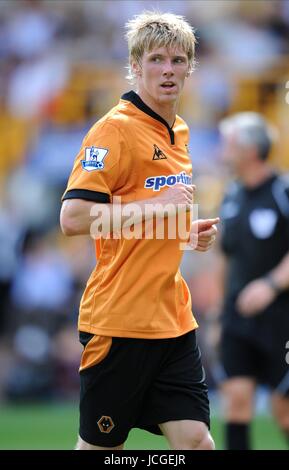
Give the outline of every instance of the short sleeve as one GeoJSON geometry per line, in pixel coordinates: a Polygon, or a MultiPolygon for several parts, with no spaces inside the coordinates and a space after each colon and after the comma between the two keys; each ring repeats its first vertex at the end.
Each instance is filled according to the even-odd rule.
{"type": "Polygon", "coordinates": [[[75,160],[73,168],[68,181],[67,187],[61,200],[77,198],[106,203],[110,202],[114,187],[116,186],[118,178],[121,147],[121,137],[119,129],[110,123],[105,122],[103,123],[97,123],[88,133],[84,139],[80,150],[75,160]]]}

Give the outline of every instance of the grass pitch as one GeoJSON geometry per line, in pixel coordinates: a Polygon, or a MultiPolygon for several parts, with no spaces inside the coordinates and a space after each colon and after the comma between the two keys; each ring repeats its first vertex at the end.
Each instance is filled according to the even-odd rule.
{"type": "MultiPolygon", "coordinates": [[[[5,406],[0,407],[0,450],[64,450],[74,449],[78,425],[78,404],[64,404],[29,405],[5,406]]],[[[270,416],[256,416],[252,429],[253,449],[268,449],[287,450],[286,443],[270,416]]],[[[141,430],[136,429],[131,431],[126,446],[126,450],[162,450],[168,449],[167,443],[163,437],[156,436],[141,430]]],[[[216,444],[216,449],[223,449],[223,426],[219,418],[213,417],[211,430],[216,444]]]]}

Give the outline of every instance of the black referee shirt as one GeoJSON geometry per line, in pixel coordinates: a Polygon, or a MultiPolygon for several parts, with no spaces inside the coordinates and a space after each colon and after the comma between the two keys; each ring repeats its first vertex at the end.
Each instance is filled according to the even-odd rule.
{"type": "Polygon", "coordinates": [[[289,320],[289,291],[282,293],[264,313],[247,319],[238,314],[235,303],[238,294],[249,282],[265,275],[275,267],[289,251],[289,180],[285,177],[274,174],[267,180],[257,187],[250,189],[239,183],[233,183],[226,194],[221,207],[221,218],[222,222],[221,235],[222,239],[221,243],[223,251],[227,257],[229,266],[225,292],[224,309],[224,321],[226,326],[241,333],[249,334],[250,331],[256,333],[256,327],[265,321],[273,321],[272,311],[277,308],[285,309],[289,320]]]}

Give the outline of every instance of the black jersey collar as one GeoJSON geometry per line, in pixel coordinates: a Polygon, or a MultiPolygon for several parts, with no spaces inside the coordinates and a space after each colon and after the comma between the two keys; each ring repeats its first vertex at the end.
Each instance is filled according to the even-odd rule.
{"type": "Polygon", "coordinates": [[[120,96],[122,97],[120,98],[127,101],[129,101],[142,111],[163,124],[167,129],[169,133],[172,146],[175,142],[175,139],[174,132],[165,119],[163,119],[160,115],[155,112],[148,106],[144,103],[137,93],[136,93],[132,90],[120,96]]]}
{"type": "Polygon", "coordinates": [[[260,191],[261,191],[268,186],[269,187],[277,177],[277,173],[276,172],[272,172],[272,174],[267,177],[264,181],[257,185],[258,186],[252,187],[244,186],[244,188],[247,194],[252,194],[252,195],[260,191]]]}

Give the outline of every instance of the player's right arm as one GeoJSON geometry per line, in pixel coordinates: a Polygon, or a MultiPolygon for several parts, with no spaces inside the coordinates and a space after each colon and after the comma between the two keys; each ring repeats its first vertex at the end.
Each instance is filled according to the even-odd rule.
{"type": "Polygon", "coordinates": [[[129,204],[119,204],[117,209],[121,216],[118,215],[117,220],[113,218],[114,206],[114,195],[117,194],[119,188],[124,187],[130,179],[134,163],[128,141],[118,124],[109,120],[99,121],[90,131],[89,131],[75,160],[73,169],[69,178],[68,185],[63,197],[63,202],[60,217],[60,222],[63,233],[68,236],[91,234],[92,224],[100,213],[101,219],[101,236],[104,237],[112,231],[120,231],[123,227],[127,227],[158,215],[158,211],[163,215],[162,207],[167,205],[178,206],[178,210],[187,210],[192,205],[194,186],[181,183],[167,189],[163,189],[158,196],[145,200],[133,201],[134,206],[138,206],[137,216],[131,218],[129,204]],[[152,201],[160,206],[152,210],[145,210],[147,205],[151,205],[152,201]]]}
{"type": "Polygon", "coordinates": [[[193,202],[193,195],[195,188],[193,185],[187,185],[180,183],[173,187],[165,190],[158,196],[150,199],[142,200],[132,202],[140,209],[133,219],[127,215],[130,211],[130,203],[119,205],[120,213],[120,217],[114,217],[114,208],[112,203],[100,203],[76,198],[64,200],[61,210],[60,219],[60,223],[62,231],[66,236],[87,235],[91,233],[91,226],[97,214],[101,216],[102,225],[101,236],[104,237],[109,233],[113,231],[121,231],[124,227],[126,228],[139,223],[145,220],[148,220],[155,216],[163,216],[163,212],[162,207],[169,205],[172,208],[176,208],[176,212],[183,210],[189,210],[193,202]],[[145,210],[148,205],[153,209],[151,210],[145,210]]]}

